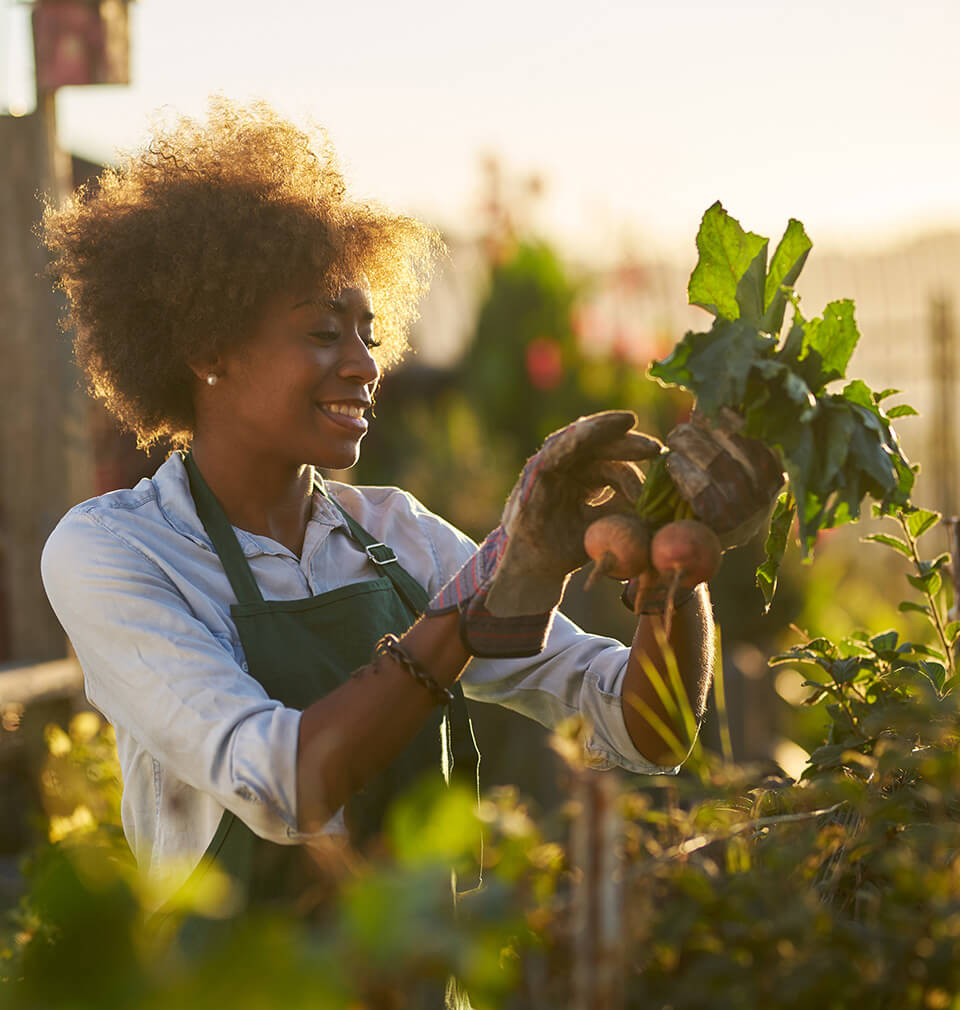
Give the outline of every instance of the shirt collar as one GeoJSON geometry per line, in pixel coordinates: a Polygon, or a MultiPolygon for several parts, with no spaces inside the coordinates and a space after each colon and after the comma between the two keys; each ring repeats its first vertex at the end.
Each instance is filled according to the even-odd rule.
{"type": "MultiPolygon", "coordinates": [[[[208,550],[215,550],[196,511],[183,458],[179,452],[173,452],[157,470],[152,479],[157,495],[158,505],[164,517],[173,529],[208,550]]],[[[314,469],[314,489],[310,523],[316,522],[332,528],[347,525],[339,510],[330,498],[321,475],[314,469]]],[[[245,557],[267,554],[294,556],[289,549],[268,537],[255,534],[233,527],[245,557]]]]}

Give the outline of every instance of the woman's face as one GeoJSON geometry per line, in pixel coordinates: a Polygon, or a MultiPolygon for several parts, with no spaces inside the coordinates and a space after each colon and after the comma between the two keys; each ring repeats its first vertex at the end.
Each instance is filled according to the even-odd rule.
{"type": "Polygon", "coordinates": [[[251,337],[235,352],[222,356],[217,384],[209,389],[209,405],[227,413],[221,416],[230,423],[231,440],[239,451],[249,451],[297,466],[308,462],[322,468],[341,469],[352,466],[358,459],[360,443],[369,425],[364,415],[370,404],[381,372],[370,351],[377,345],[369,292],[359,287],[345,289],[331,302],[305,296],[282,295],[269,300],[251,337]]]}

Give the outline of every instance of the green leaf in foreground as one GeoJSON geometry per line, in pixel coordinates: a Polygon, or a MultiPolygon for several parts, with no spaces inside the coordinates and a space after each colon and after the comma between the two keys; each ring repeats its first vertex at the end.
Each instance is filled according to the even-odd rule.
{"type": "Polygon", "coordinates": [[[760,356],[773,345],[773,339],[762,334],[754,327],[741,321],[717,318],[711,330],[705,333],[688,333],[667,358],[652,365],[648,373],[663,383],[681,385],[697,393],[699,409],[710,416],[721,406],[742,403],[749,374],[760,356]]]}
{"type": "Polygon", "coordinates": [[[860,335],[854,318],[854,303],[848,299],[830,302],[826,307],[822,318],[808,320],[804,325],[804,358],[811,358],[816,362],[819,381],[808,381],[815,392],[833,380],[843,378],[850,358],[859,340],[860,335]]]}
{"type": "MultiPolygon", "coordinates": [[[[859,338],[853,302],[845,298],[828,304],[821,317],[805,320],[791,291],[812,246],[800,222],[791,219],[764,276],[768,240],[745,230],[717,202],[705,212],[697,238],[699,257],[688,286],[691,303],[705,308],[716,316],[709,332],[688,332],[667,358],[651,364],[649,374],[663,384],[683,387],[695,395],[697,411],[715,421],[730,410],[743,420],[741,435],[758,440],[779,454],[798,516],[799,538],[804,555],[813,551],[819,531],[858,519],[867,496],[876,500],[875,514],[884,516],[908,506],[916,472],[902,453],[890,419],[915,412],[905,405],[884,413],[880,402],[897,390],[875,393],[860,379],[851,380],[840,392],[826,392],[827,384],[843,378],[859,338]],[[787,301],[793,304],[793,319],[785,339],[780,336],[787,301]]],[[[769,606],[781,554],[779,530],[770,545],[780,553],[771,553],[757,572],[757,582],[769,606]]]]}
{"type": "Polygon", "coordinates": [[[736,297],[741,280],[767,245],[767,240],[761,236],[744,231],[737,220],[728,215],[718,200],[705,212],[696,240],[699,258],[688,284],[689,302],[729,320],[740,319],[741,307],[736,297]]]}
{"type": "Polygon", "coordinates": [[[763,595],[765,603],[764,613],[768,612],[775,593],[779,569],[787,544],[791,527],[796,511],[796,506],[789,491],[784,491],[778,499],[771,518],[769,530],[765,544],[765,560],[756,570],[756,583],[763,595]]]}
{"type": "Polygon", "coordinates": [[[780,331],[788,298],[783,288],[792,286],[797,280],[812,246],[812,242],[806,234],[802,224],[797,219],[790,219],[787,228],[772,257],[765,283],[764,300],[765,313],[759,327],[766,332],[775,334],[780,331]]]}

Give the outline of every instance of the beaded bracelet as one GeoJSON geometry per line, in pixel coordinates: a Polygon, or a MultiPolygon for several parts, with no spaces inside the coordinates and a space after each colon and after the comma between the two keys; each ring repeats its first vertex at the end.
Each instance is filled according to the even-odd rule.
{"type": "Polygon", "coordinates": [[[393,634],[387,634],[380,639],[375,648],[375,658],[379,658],[385,655],[389,656],[404,669],[419,683],[428,690],[436,704],[447,705],[452,703],[454,696],[450,690],[440,685],[433,677],[420,667],[400,644],[397,636],[393,634]]]}

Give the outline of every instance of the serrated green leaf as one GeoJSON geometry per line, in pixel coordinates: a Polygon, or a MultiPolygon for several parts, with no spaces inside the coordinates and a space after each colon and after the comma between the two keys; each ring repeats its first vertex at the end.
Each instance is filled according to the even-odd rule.
{"type": "Polygon", "coordinates": [[[938,523],[941,517],[939,512],[918,508],[905,516],[907,526],[910,533],[914,538],[918,538],[924,533],[938,523]]]}
{"type": "Polygon", "coordinates": [[[790,491],[784,491],[777,500],[771,519],[765,543],[765,561],[756,569],[756,583],[764,598],[764,613],[768,612],[776,590],[779,568],[783,558],[796,509],[790,491]]]}
{"type": "Polygon", "coordinates": [[[912,553],[908,544],[899,538],[885,534],[872,534],[861,538],[861,542],[874,542],[882,544],[892,548],[907,557],[912,557],[912,553]]]}
{"type": "Polygon", "coordinates": [[[688,283],[688,295],[690,303],[704,308],[715,315],[736,321],[740,315],[740,307],[737,300],[737,290],[741,279],[769,240],[760,236],[744,231],[737,220],[729,216],[718,200],[704,214],[696,240],[699,258],[688,283]]]}
{"type": "Polygon", "coordinates": [[[893,407],[886,411],[887,418],[893,419],[904,416],[919,416],[919,411],[907,404],[901,404],[893,407]]]}
{"type": "Polygon", "coordinates": [[[818,440],[824,448],[820,482],[821,486],[827,489],[833,489],[837,477],[843,469],[850,451],[850,443],[856,420],[850,411],[832,403],[823,405],[830,408],[822,410],[822,418],[818,435],[818,440]]]}
{"type": "Polygon", "coordinates": [[[783,287],[793,287],[803,267],[812,245],[811,241],[805,232],[802,224],[797,219],[790,219],[784,234],[777,246],[772,257],[764,288],[764,304],[765,312],[760,324],[761,329],[769,333],[778,333],[782,327],[785,310],[788,299],[783,287]]]}
{"type": "Polygon", "coordinates": [[[886,388],[880,392],[873,394],[873,398],[876,403],[879,403],[890,396],[895,395],[901,392],[901,390],[893,388],[886,388]]]}
{"type": "Polygon", "coordinates": [[[764,310],[764,286],[767,256],[767,245],[765,241],[738,282],[735,296],[739,311],[740,320],[759,329],[764,310]]]}
{"type": "Polygon", "coordinates": [[[709,334],[695,335],[704,339],[694,341],[685,365],[690,373],[689,389],[696,395],[698,408],[709,416],[714,416],[721,406],[742,404],[749,374],[755,362],[772,344],[771,338],[764,336],[755,328],[743,322],[718,318],[709,334]]]}
{"type": "Polygon", "coordinates": [[[960,621],[951,621],[946,625],[945,632],[947,641],[951,646],[955,643],[960,633],[960,621]]]}
{"type": "Polygon", "coordinates": [[[648,375],[657,380],[662,386],[679,386],[689,389],[691,377],[687,363],[690,355],[696,346],[697,338],[703,338],[705,334],[688,331],[667,357],[659,361],[653,361],[648,370],[648,375]]]}
{"type": "Polygon", "coordinates": [[[842,398],[854,403],[859,404],[867,409],[876,412],[876,407],[872,394],[868,386],[861,380],[853,380],[845,386],[840,395],[842,398]]]}
{"type": "MultiPolygon", "coordinates": [[[[814,382],[808,376],[808,382],[815,392],[828,383],[844,376],[851,355],[860,337],[854,317],[854,306],[851,300],[846,299],[828,303],[821,318],[810,319],[804,326],[804,357],[815,357],[819,371],[819,381],[814,382]]],[[[873,406],[872,394],[869,402],[873,406]]]]}
{"type": "Polygon", "coordinates": [[[859,423],[855,425],[851,435],[850,458],[875,486],[868,489],[878,498],[890,493],[897,487],[898,474],[890,451],[867,420],[868,411],[856,405],[854,409],[854,416],[859,423]]]}

